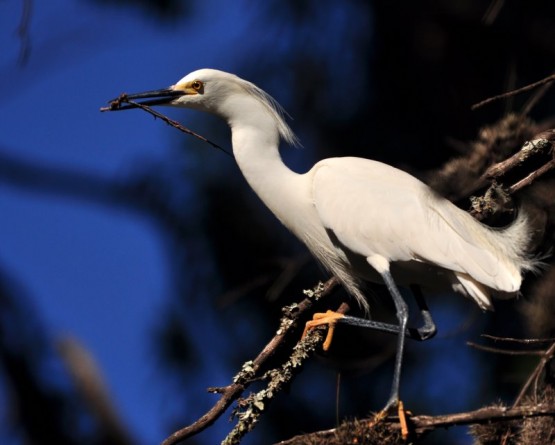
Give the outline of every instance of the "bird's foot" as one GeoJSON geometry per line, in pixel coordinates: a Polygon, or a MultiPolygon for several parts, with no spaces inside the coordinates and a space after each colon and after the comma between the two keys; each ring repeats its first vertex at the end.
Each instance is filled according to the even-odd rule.
{"type": "Polygon", "coordinates": [[[410,412],[405,410],[403,402],[397,399],[398,400],[390,400],[382,410],[375,415],[373,420],[370,423],[369,427],[372,428],[386,419],[393,409],[397,408],[397,412],[401,430],[401,434],[404,441],[407,439],[409,434],[407,416],[411,414],[410,412]]]}
{"type": "Polygon", "coordinates": [[[318,326],[324,325],[328,325],[328,331],[323,346],[323,350],[326,351],[328,350],[331,344],[335,327],[339,319],[343,318],[345,316],[343,314],[329,310],[324,313],[315,313],[313,316],[313,320],[307,322],[303,333],[302,338],[304,338],[308,332],[310,330],[318,326]]]}

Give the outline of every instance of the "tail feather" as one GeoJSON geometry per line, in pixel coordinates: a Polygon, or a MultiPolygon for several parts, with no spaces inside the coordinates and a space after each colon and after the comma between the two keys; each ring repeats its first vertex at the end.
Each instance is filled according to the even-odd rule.
{"type": "Polygon", "coordinates": [[[454,289],[473,299],[482,309],[493,310],[491,296],[504,299],[513,298],[518,294],[522,281],[522,275],[527,271],[537,271],[542,265],[541,258],[531,256],[528,252],[531,238],[529,218],[526,212],[521,209],[512,224],[502,229],[488,229],[487,234],[489,241],[499,252],[498,259],[503,266],[504,273],[496,278],[496,288],[491,288],[481,283],[466,273],[455,272],[455,281],[452,285],[454,289]]]}
{"type": "Polygon", "coordinates": [[[482,310],[493,310],[493,307],[488,288],[474,279],[469,275],[464,273],[456,272],[454,274],[456,279],[453,284],[453,289],[458,292],[474,300],[482,310]]]}
{"type": "Polygon", "coordinates": [[[531,240],[529,217],[527,213],[524,209],[520,209],[516,218],[511,225],[503,229],[493,232],[496,236],[498,245],[502,248],[507,257],[518,267],[521,272],[536,270],[540,266],[541,262],[538,258],[531,256],[528,251],[531,240]]]}

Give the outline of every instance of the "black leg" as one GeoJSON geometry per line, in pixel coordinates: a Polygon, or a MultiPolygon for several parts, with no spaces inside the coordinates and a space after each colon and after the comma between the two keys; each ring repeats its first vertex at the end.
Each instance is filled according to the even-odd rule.
{"type": "Polygon", "coordinates": [[[408,317],[408,307],[397,287],[390,272],[386,269],[381,275],[388,290],[391,295],[395,305],[398,325],[339,314],[332,311],[324,313],[315,314],[312,321],[307,322],[303,335],[303,338],[309,330],[317,326],[324,325],[329,325],[328,333],[323,346],[323,350],[328,350],[336,324],[342,323],[372,329],[383,332],[397,335],[397,345],[391,394],[384,408],[376,417],[375,422],[381,421],[393,407],[397,407],[404,437],[408,434],[406,423],[406,417],[404,409],[399,399],[399,390],[405,340],[407,338],[423,341],[433,337],[436,333],[436,328],[423,295],[419,287],[411,286],[417,304],[423,321],[423,326],[416,329],[407,327],[408,317]]]}
{"type": "MultiPolygon", "coordinates": [[[[436,335],[436,327],[431,316],[430,312],[419,286],[410,286],[414,296],[424,323],[420,328],[405,328],[405,337],[415,340],[424,341],[429,339],[436,335]]],[[[398,335],[400,332],[400,326],[383,322],[345,315],[345,316],[337,320],[337,324],[346,324],[375,330],[386,333],[398,335]]]]}
{"type": "Polygon", "coordinates": [[[387,411],[393,407],[398,405],[399,399],[400,376],[401,372],[408,318],[408,307],[397,287],[390,272],[388,271],[383,271],[382,277],[393,299],[396,309],[396,313],[399,324],[399,334],[397,338],[397,348],[394,367],[394,373],[390,396],[383,411],[387,411]]]}
{"type": "Polygon", "coordinates": [[[390,397],[382,413],[397,405],[399,401],[399,395],[400,377],[404,350],[405,338],[407,338],[423,341],[432,338],[436,333],[436,327],[431,316],[429,309],[420,288],[416,285],[411,287],[423,321],[423,326],[417,329],[413,328],[407,328],[408,316],[408,307],[397,287],[390,272],[386,271],[381,275],[387,288],[393,299],[399,324],[397,325],[379,322],[362,318],[347,316],[337,319],[337,324],[342,323],[376,330],[382,332],[394,334],[398,335],[393,379],[390,397]]]}
{"type": "Polygon", "coordinates": [[[418,328],[418,332],[421,337],[420,340],[426,340],[434,337],[437,332],[437,329],[430,312],[421,289],[419,285],[411,285],[410,288],[413,294],[419,309],[421,317],[425,324],[422,327],[418,328]]]}

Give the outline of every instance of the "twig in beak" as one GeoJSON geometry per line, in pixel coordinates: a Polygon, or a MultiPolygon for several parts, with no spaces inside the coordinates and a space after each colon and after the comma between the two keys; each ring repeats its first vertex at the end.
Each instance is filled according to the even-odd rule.
{"type": "Polygon", "coordinates": [[[129,99],[128,98],[126,93],[122,93],[118,98],[110,102],[109,107],[101,108],[101,111],[111,111],[119,109],[122,102],[128,103],[149,113],[155,117],[161,119],[169,125],[185,133],[193,136],[203,141],[220,150],[229,156],[233,156],[228,151],[199,134],[189,129],[178,122],[173,120],[148,106],[129,99]]]}

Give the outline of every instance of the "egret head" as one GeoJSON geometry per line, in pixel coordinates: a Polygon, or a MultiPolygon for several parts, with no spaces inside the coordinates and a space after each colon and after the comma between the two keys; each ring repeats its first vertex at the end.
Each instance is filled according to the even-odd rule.
{"type": "MultiPolygon", "coordinates": [[[[261,111],[267,113],[274,122],[282,138],[287,142],[293,145],[298,144],[296,137],[285,121],[286,114],[282,108],[271,96],[255,85],[233,74],[213,69],[201,69],[190,73],[168,88],[135,94],[125,95],[126,99],[133,100],[148,106],[161,105],[180,107],[196,109],[218,115],[231,123],[240,116],[250,115],[255,116],[261,111]]],[[[134,104],[127,104],[116,109],[124,109],[135,108],[134,104]]]]}

